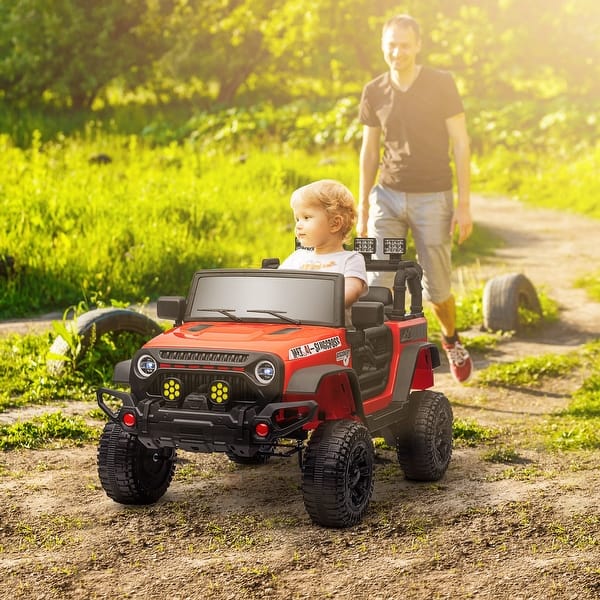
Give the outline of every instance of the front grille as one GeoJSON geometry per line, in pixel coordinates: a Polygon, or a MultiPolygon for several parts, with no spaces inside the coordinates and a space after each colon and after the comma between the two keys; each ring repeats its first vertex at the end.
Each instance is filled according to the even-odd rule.
{"type": "Polygon", "coordinates": [[[211,363],[242,364],[248,360],[249,355],[245,353],[214,352],[183,350],[160,350],[159,355],[160,359],[166,361],[187,361],[211,363]]]}
{"type": "Polygon", "coordinates": [[[193,394],[207,394],[212,383],[216,381],[226,381],[230,390],[230,402],[236,403],[241,402],[259,403],[264,402],[264,397],[256,387],[245,377],[241,375],[226,373],[220,374],[206,374],[177,370],[178,371],[164,372],[160,373],[153,381],[148,391],[149,395],[161,396],[163,388],[164,381],[170,378],[176,378],[182,383],[183,389],[183,397],[193,394]]]}

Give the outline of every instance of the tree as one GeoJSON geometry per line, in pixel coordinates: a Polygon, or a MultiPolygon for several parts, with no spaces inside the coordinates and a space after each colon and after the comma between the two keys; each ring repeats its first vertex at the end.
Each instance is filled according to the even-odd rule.
{"type": "Polygon", "coordinates": [[[131,82],[142,82],[147,78],[155,60],[166,50],[167,39],[162,23],[172,9],[171,1],[134,0],[25,0],[3,0],[0,10],[0,97],[13,104],[33,104],[48,100],[58,105],[69,105],[75,108],[88,107],[108,82],[119,76],[131,82]]]}

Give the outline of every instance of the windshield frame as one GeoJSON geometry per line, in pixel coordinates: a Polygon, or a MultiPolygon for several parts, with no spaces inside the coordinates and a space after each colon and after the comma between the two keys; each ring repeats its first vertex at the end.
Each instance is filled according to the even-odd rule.
{"type": "Polygon", "coordinates": [[[337,327],[345,327],[344,284],[344,275],[339,273],[273,269],[213,269],[197,271],[194,275],[187,298],[184,322],[214,321],[234,322],[232,316],[245,323],[283,323],[292,320],[302,325],[313,325],[337,327]],[[281,312],[282,318],[274,314],[245,312],[258,309],[281,312]],[[231,316],[217,312],[217,309],[231,311],[231,316]],[[229,284],[232,291],[226,289],[229,284]],[[207,312],[207,308],[216,310],[207,312]]]}

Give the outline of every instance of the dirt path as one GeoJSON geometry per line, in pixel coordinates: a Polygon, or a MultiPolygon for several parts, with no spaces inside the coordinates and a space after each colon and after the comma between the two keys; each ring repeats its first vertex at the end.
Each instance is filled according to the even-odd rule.
{"type": "MultiPolygon", "coordinates": [[[[514,462],[498,463],[484,459],[491,446],[457,447],[446,477],[440,483],[419,485],[404,481],[392,450],[378,450],[375,491],[370,511],[361,526],[341,531],[312,527],[302,505],[299,470],[295,461],[274,461],[262,467],[238,468],[221,456],[182,453],[175,480],[165,497],[155,507],[127,508],[111,502],[100,489],[96,474],[94,446],[38,451],[6,452],[0,455],[0,598],[62,598],[276,599],[367,598],[371,600],[408,599],[590,599],[600,597],[600,456],[596,453],[549,453],[538,443],[537,428],[568,401],[569,395],[580,383],[580,373],[546,388],[505,390],[455,385],[444,367],[436,378],[436,388],[450,396],[456,418],[472,417],[501,431],[493,448],[509,447],[516,455],[514,462]]],[[[493,360],[571,350],[600,335],[600,304],[588,302],[583,292],[572,287],[574,279],[600,265],[599,222],[549,211],[532,210],[505,199],[474,198],[475,220],[506,239],[506,245],[476,274],[483,279],[505,272],[522,272],[561,304],[561,320],[531,337],[500,343],[493,360]]],[[[47,320],[25,324],[35,328],[47,326],[47,320]]],[[[15,330],[24,325],[0,325],[15,330]]]]}

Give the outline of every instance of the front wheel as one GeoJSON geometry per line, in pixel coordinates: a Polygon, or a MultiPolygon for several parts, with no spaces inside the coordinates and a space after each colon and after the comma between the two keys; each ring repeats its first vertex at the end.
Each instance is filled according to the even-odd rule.
{"type": "Polygon", "coordinates": [[[176,452],[174,448],[149,449],[142,445],[136,437],[124,431],[122,427],[110,421],[105,426],[100,439],[97,456],[98,473],[102,486],[109,497],[122,504],[141,505],[152,504],[162,497],[170,485],[175,469],[176,452]]]}
{"type": "Polygon", "coordinates": [[[305,507],[313,522],[320,525],[330,527],[348,527],[360,522],[368,507],[373,489],[374,450],[370,432],[361,424],[347,420],[323,422],[311,435],[305,452],[302,488],[305,507]]]}
{"type": "Polygon", "coordinates": [[[397,457],[407,479],[419,481],[437,481],[444,475],[448,467],[452,452],[453,438],[453,415],[451,406],[447,398],[442,394],[427,390],[412,392],[409,398],[409,404],[397,438],[397,457]]]}

